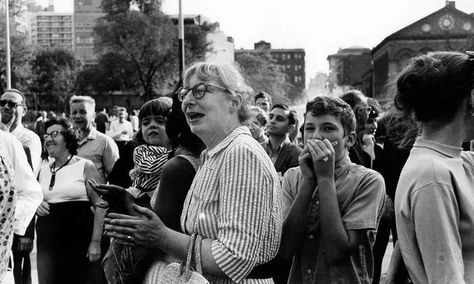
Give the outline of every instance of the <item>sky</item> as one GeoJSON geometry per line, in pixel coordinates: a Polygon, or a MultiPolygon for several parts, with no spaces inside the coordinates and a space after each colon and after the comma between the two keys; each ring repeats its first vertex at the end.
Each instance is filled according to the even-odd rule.
{"type": "MultiPolygon", "coordinates": [[[[306,69],[307,79],[315,76],[316,72],[328,72],[328,67],[327,55],[337,53],[338,49],[353,46],[359,46],[372,48],[379,44],[384,38],[404,27],[440,9],[445,6],[445,0],[289,0],[182,0],[183,14],[201,14],[206,17],[212,22],[219,22],[221,31],[234,39],[235,48],[253,48],[253,43],[263,40],[271,43],[273,48],[304,48],[306,53],[306,69]]],[[[474,13],[474,0],[456,0],[456,8],[469,14],[474,13]]],[[[73,0],[55,0],[55,11],[73,11],[73,0]]],[[[163,0],[163,10],[169,14],[178,14],[178,0],[163,0]]],[[[39,2],[46,2],[49,0],[40,0],[39,2]]]]}

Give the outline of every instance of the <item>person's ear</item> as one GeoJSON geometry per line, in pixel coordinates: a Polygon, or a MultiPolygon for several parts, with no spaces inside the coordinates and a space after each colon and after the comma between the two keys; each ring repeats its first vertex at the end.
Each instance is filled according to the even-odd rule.
{"type": "Polygon", "coordinates": [[[230,104],[231,111],[237,111],[241,108],[242,104],[242,98],[240,96],[233,94],[232,93],[232,97],[230,98],[231,106],[230,104]]]}
{"type": "Polygon", "coordinates": [[[289,125],[287,129],[287,133],[292,133],[294,131],[295,127],[295,126],[296,125],[292,124],[290,125],[289,125]]]}
{"type": "Polygon", "coordinates": [[[349,133],[346,137],[345,145],[344,146],[348,149],[350,149],[355,143],[356,139],[356,135],[355,131],[353,131],[349,133]]]}

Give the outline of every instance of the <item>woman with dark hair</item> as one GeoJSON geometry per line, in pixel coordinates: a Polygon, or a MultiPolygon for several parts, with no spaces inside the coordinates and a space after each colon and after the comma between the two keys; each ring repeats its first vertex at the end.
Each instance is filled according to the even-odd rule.
{"type": "Polygon", "coordinates": [[[36,227],[37,233],[37,247],[38,277],[39,283],[86,283],[89,269],[89,262],[94,262],[99,260],[101,253],[102,222],[105,214],[105,209],[94,206],[102,201],[86,181],[91,180],[103,182],[97,170],[92,162],[77,156],[78,141],[71,125],[66,119],[54,119],[45,122],[44,146],[50,158],[50,164],[44,164],[39,173],[39,181],[42,188],[44,199],[37,211],[38,218],[36,227]]]}
{"type": "Polygon", "coordinates": [[[474,54],[465,54],[453,52],[436,52],[414,58],[398,77],[395,104],[397,108],[407,114],[413,115],[421,127],[421,134],[416,140],[400,176],[395,195],[395,214],[399,240],[399,247],[410,276],[414,283],[474,283],[474,153],[461,150],[461,146],[464,141],[474,138],[474,118],[473,114],[474,94],[474,54]]]}

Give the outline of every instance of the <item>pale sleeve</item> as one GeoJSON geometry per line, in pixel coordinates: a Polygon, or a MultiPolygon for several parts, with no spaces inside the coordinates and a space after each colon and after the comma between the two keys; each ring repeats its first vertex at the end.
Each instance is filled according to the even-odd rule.
{"type": "Polygon", "coordinates": [[[105,144],[104,151],[102,156],[104,168],[106,175],[108,175],[112,170],[115,163],[119,158],[119,152],[118,147],[114,140],[109,137],[105,136],[106,140],[105,139],[105,144]]]}
{"type": "Polygon", "coordinates": [[[15,211],[15,222],[14,233],[20,235],[24,235],[26,230],[38,207],[42,203],[43,197],[40,185],[36,179],[31,168],[28,163],[26,155],[19,141],[12,141],[10,157],[13,157],[13,165],[15,173],[15,186],[17,193],[17,199],[15,211]]]}
{"type": "Polygon", "coordinates": [[[42,147],[40,137],[35,134],[36,135],[32,135],[31,141],[29,146],[28,147],[30,151],[31,156],[31,160],[35,176],[38,173],[41,161],[41,159],[42,147]]]}
{"type": "Polygon", "coordinates": [[[424,268],[426,272],[429,283],[464,283],[464,267],[462,255],[462,248],[461,237],[459,231],[459,207],[454,190],[451,185],[436,183],[432,183],[416,191],[410,196],[410,200],[412,209],[411,216],[415,230],[417,243],[422,257],[424,268]]]}
{"type": "Polygon", "coordinates": [[[287,217],[294,199],[295,200],[298,188],[298,176],[296,168],[290,168],[284,175],[282,181],[282,200],[281,204],[282,208],[282,221],[287,217]]]}
{"type": "MultiPolygon", "coordinates": [[[[245,278],[256,265],[264,247],[263,240],[268,233],[271,216],[273,192],[273,181],[272,176],[254,152],[247,145],[238,145],[231,149],[225,158],[219,179],[220,189],[219,202],[220,202],[218,222],[218,238],[212,241],[211,248],[212,254],[217,264],[226,275],[234,281],[238,282],[245,278]]],[[[278,246],[274,250],[273,257],[277,252],[278,246]]]]}
{"type": "Polygon", "coordinates": [[[357,190],[353,198],[343,213],[342,220],[347,231],[348,230],[362,230],[360,229],[376,230],[378,225],[378,221],[382,213],[382,209],[385,197],[385,185],[382,176],[377,173],[373,172],[367,175],[357,186],[357,190]]]}

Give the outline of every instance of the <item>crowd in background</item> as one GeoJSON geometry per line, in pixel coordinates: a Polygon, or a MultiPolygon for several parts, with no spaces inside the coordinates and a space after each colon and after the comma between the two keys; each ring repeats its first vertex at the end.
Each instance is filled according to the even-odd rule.
{"type": "Polygon", "coordinates": [[[2,187],[1,207],[2,217],[0,277],[5,277],[7,267],[13,267],[14,283],[31,283],[30,255],[36,230],[38,283],[158,283],[168,276],[170,264],[187,260],[192,246],[197,248],[192,259],[198,273],[211,283],[380,283],[382,262],[391,235],[395,247],[386,281],[394,283],[474,283],[473,241],[474,215],[474,148],[474,54],[438,52],[414,58],[397,78],[393,106],[386,111],[373,99],[356,90],[347,91],[339,97],[317,96],[307,102],[302,122],[290,105],[272,103],[272,97],[264,92],[253,93],[236,66],[197,62],[186,70],[183,85],[171,95],[146,102],[139,111],[115,105],[109,114],[106,109],[96,112],[95,100],[86,96],[72,96],[69,115],[40,111],[33,123],[27,123],[27,103],[23,93],[8,89],[1,97],[0,163],[2,187]],[[10,264],[8,258],[10,248],[13,256],[10,264]]]}

